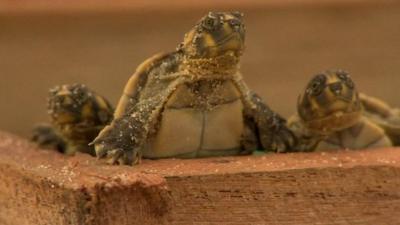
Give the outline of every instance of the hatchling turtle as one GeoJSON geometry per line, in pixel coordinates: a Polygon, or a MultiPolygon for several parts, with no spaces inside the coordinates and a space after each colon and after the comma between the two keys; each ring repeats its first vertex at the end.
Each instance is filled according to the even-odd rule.
{"type": "Polygon", "coordinates": [[[364,109],[364,114],[372,121],[379,126],[384,129],[386,133],[389,137],[394,145],[399,146],[400,144],[400,108],[394,108],[390,106],[382,100],[375,97],[369,96],[363,93],[360,93],[360,99],[363,105],[364,109]]]}
{"type": "Polygon", "coordinates": [[[55,87],[50,90],[48,100],[48,110],[51,120],[51,125],[44,124],[40,125],[35,128],[31,139],[42,147],[52,148],[67,154],[73,154],[77,151],[83,152],[95,155],[94,147],[88,145],[108,123],[112,120],[114,110],[107,100],[82,84],[75,84],[71,85],[64,85],[55,87]]]}
{"type": "Polygon", "coordinates": [[[392,144],[390,140],[386,135],[384,130],[363,114],[363,107],[357,89],[348,72],[341,70],[331,70],[319,74],[313,77],[302,94],[298,97],[297,114],[288,119],[288,125],[299,139],[295,151],[313,151],[343,149],[360,149],[391,146],[392,144]]]}
{"type": "Polygon", "coordinates": [[[115,112],[113,121],[101,131],[99,135],[93,142],[98,158],[107,158],[110,164],[137,164],[142,157],[153,159],[171,157],[188,158],[245,154],[260,148],[272,151],[284,151],[294,144],[294,136],[286,126],[286,121],[264,104],[260,97],[251,91],[245,83],[239,70],[239,61],[244,49],[245,31],[241,13],[233,12],[210,12],[199,21],[185,36],[183,41],[174,53],[158,54],[148,59],[139,66],[126,85],[115,112]]]}

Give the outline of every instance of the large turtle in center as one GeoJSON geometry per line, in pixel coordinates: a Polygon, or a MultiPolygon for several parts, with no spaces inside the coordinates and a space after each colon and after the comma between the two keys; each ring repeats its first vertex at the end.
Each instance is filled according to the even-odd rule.
{"type": "Polygon", "coordinates": [[[233,13],[211,12],[198,22],[192,30],[186,34],[183,43],[172,53],[155,55],[141,64],[126,85],[115,112],[113,121],[103,129],[94,141],[96,153],[99,158],[108,158],[111,164],[136,164],[143,157],[153,159],[171,157],[188,158],[214,156],[235,155],[249,153],[259,148],[274,151],[284,151],[292,146],[294,141],[292,133],[285,127],[285,120],[268,108],[257,95],[250,91],[244,82],[239,71],[239,61],[244,49],[245,30],[241,13],[233,13]]]}

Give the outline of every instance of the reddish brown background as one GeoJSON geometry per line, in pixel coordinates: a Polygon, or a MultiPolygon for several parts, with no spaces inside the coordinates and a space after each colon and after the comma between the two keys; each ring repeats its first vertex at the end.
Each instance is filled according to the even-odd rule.
{"type": "Polygon", "coordinates": [[[139,63],[156,52],[173,50],[196,21],[209,10],[219,9],[244,11],[247,28],[247,50],[242,61],[242,70],[249,85],[263,96],[270,106],[287,117],[294,111],[296,98],[311,75],[326,69],[339,67],[351,71],[360,90],[382,97],[392,104],[400,106],[400,4],[389,1],[294,1],[233,1],[228,6],[222,1],[202,1],[201,5],[177,0],[145,3],[149,1],[112,1],[100,1],[95,4],[89,1],[53,1],[53,5],[47,1],[0,1],[0,128],[26,136],[35,122],[46,120],[45,101],[48,88],[56,84],[79,82],[88,85],[115,103],[126,81],[139,63]]]}

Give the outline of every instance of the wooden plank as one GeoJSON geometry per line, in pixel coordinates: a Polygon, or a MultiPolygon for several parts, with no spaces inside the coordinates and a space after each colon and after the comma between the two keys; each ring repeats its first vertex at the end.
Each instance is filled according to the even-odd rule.
{"type": "Polygon", "coordinates": [[[393,148],[362,151],[343,151],[322,153],[271,154],[260,156],[229,157],[186,160],[171,159],[161,160],[146,160],[140,165],[134,167],[122,166],[109,166],[89,156],[80,154],[73,157],[67,157],[52,151],[39,149],[22,139],[0,131],[0,223],[12,225],[55,224],[119,225],[134,224],[274,224],[400,224],[400,149],[393,148]]]}

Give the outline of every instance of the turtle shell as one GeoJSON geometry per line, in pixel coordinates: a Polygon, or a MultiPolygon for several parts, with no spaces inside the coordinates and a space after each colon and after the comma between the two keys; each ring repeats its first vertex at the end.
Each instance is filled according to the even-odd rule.
{"type": "Polygon", "coordinates": [[[400,109],[390,107],[387,103],[382,100],[375,97],[369,96],[365,94],[360,94],[360,98],[362,102],[364,109],[364,113],[366,117],[367,117],[376,124],[385,130],[385,133],[389,136],[395,146],[400,145],[400,109]]]}
{"type": "Polygon", "coordinates": [[[160,67],[160,64],[168,60],[168,58],[173,58],[174,53],[159,53],[149,58],[139,65],[134,74],[130,78],[124,88],[122,96],[119,101],[115,110],[114,114],[114,118],[118,119],[122,117],[129,110],[129,106],[136,104],[139,99],[140,90],[145,86],[150,72],[156,68],[160,67]]]}
{"type": "Polygon", "coordinates": [[[172,157],[172,156],[186,158],[228,155],[237,155],[241,149],[241,145],[240,141],[244,130],[243,113],[243,105],[241,99],[240,93],[235,86],[232,81],[228,80],[211,79],[209,80],[191,81],[180,84],[176,88],[167,99],[162,110],[158,126],[155,133],[151,136],[143,153],[144,157],[149,158],[172,157]]]}
{"type": "MultiPolygon", "coordinates": [[[[146,110],[136,110],[141,105],[160,111],[154,114],[158,117],[153,119],[153,124],[148,124],[149,134],[143,149],[143,157],[148,158],[181,157],[186,158],[228,155],[237,155],[241,150],[241,141],[244,130],[243,105],[241,93],[233,82],[232,77],[211,76],[200,78],[195,76],[189,72],[182,71],[179,67],[181,64],[179,52],[165,54],[159,54],[147,60],[139,66],[137,71],[130,79],[124,89],[124,93],[119,102],[114,115],[117,120],[127,117],[145,117],[152,113],[146,110]],[[148,115],[136,115],[142,113],[148,115]]],[[[100,133],[98,138],[106,135],[108,130],[113,128],[113,123],[100,133]]]]}

